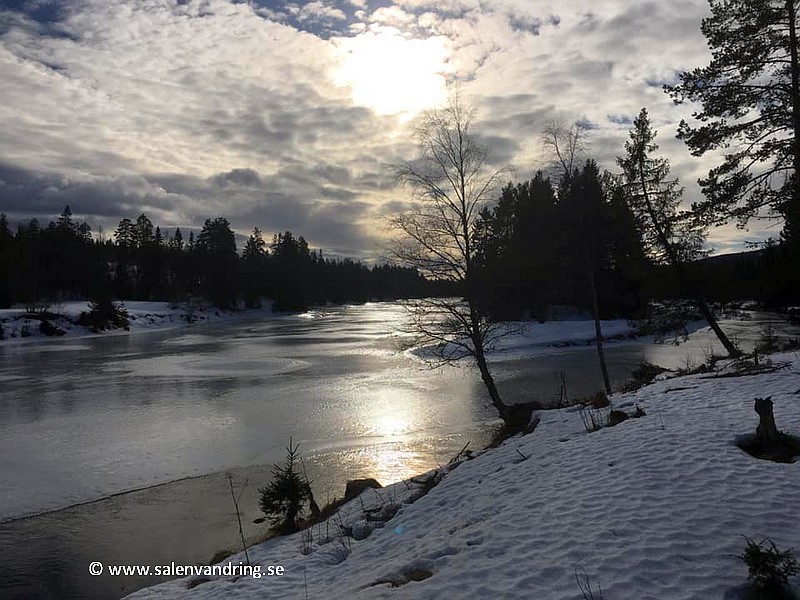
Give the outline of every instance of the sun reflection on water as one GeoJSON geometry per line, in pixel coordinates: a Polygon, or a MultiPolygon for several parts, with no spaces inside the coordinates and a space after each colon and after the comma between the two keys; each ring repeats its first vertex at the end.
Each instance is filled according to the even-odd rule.
{"type": "Polygon", "coordinates": [[[405,434],[409,432],[411,428],[407,420],[399,416],[393,415],[388,415],[377,418],[370,430],[376,435],[385,436],[395,436],[405,434]]]}

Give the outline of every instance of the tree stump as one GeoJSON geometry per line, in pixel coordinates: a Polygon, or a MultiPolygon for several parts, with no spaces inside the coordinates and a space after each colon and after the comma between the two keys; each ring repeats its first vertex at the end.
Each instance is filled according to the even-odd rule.
{"type": "Polygon", "coordinates": [[[756,398],[754,409],[759,416],[760,421],[756,429],[756,435],[759,441],[763,443],[766,447],[774,446],[782,441],[782,437],[776,426],[773,410],[773,404],[770,397],[765,398],[756,398]]]}
{"type": "Polygon", "coordinates": [[[740,448],[755,458],[782,463],[790,463],[795,462],[795,458],[800,456],[800,438],[779,431],[775,422],[771,397],[765,398],[756,398],[754,409],[760,418],[755,435],[745,436],[738,444],[740,448]]]}

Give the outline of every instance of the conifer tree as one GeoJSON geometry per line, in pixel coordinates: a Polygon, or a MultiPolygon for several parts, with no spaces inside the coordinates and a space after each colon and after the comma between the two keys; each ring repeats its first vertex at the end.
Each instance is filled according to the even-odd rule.
{"type": "Polygon", "coordinates": [[[800,64],[798,58],[797,18],[798,0],[710,0],[711,16],[703,20],[701,27],[713,56],[708,66],[682,73],[678,85],[664,87],[677,103],[685,101],[699,102],[702,108],[692,115],[699,123],[696,127],[681,121],[678,134],[696,157],[711,151],[722,150],[724,157],[722,164],[712,169],[700,183],[706,198],[692,207],[695,213],[707,223],[716,223],[737,217],[742,224],[764,208],[784,218],[783,240],[795,248],[795,257],[800,258],[800,113],[800,64]]]}
{"type": "Polygon", "coordinates": [[[691,284],[686,269],[686,264],[702,255],[704,236],[703,227],[692,221],[689,213],[678,211],[683,190],[679,186],[678,180],[669,178],[670,165],[668,159],[652,157],[659,147],[655,142],[656,133],[651,129],[648,111],[643,107],[635,121],[625,148],[627,155],[616,160],[623,171],[623,189],[626,203],[636,219],[645,249],[655,263],[668,264],[675,268],[704,317],[730,356],[738,356],[740,352],[721,329],[710,309],[691,284]]]}
{"type": "Polygon", "coordinates": [[[291,437],[284,465],[274,464],[272,471],[273,478],[267,486],[259,489],[260,497],[259,506],[263,513],[269,518],[275,529],[284,534],[294,533],[298,528],[298,519],[301,515],[305,505],[313,500],[310,484],[304,475],[300,471],[298,463],[300,462],[299,445],[293,445],[291,437]]]}

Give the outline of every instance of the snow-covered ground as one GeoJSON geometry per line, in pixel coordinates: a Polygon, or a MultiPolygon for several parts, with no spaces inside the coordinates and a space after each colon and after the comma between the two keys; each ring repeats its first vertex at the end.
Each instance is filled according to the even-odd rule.
{"type": "MultiPolygon", "coordinates": [[[[544,353],[552,352],[552,348],[559,348],[594,344],[596,335],[594,320],[585,318],[574,318],[567,320],[553,320],[544,322],[530,321],[512,321],[500,323],[493,335],[497,337],[487,354],[489,361],[514,360],[528,358],[544,353]]],[[[637,336],[637,328],[635,323],[623,319],[601,320],[602,334],[604,339],[610,342],[632,339],[637,336]]],[[[435,358],[440,355],[461,356],[462,352],[454,346],[445,347],[442,353],[431,344],[408,349],[407,354],[423,359],[435,358]]]]}
{"type": "MultiPolygon", "coordinates": [[[[529,321],[511,322],[507,324],[512,333],[501,338],[496,342],[492,357],[498,359],[524,358],[538,353],[551,351],[552,347],[581,346],[595,343],[595,328],[594,321],[590,319],[567,320],[540,322],[529,321]]],[[[637,331],[635,325],[625,319],[601,320],[602,335],[605,339],[611,341],[635,338],[637,331]]]]}
{"type": "Polygon", "coordinates": [[[269,308],[234,311],[221,310],[207,304],[197,304],[190,307],[185,303],[133,301],[121,303],[129,315],[129,331],[118,329],[93,334],[87,327],[77,324],[77,320],[81,313],[89,311],[89,303],[85,301],[70,301],[51,306],[47,312],[57,315],[49,320],[54,326],[66,333],[61,336],[48,336],[41,332],[40,327],[41,319],[28,316],[24,308],[18,307],[0,310],[0,326],[2,330],[0,344],[49,340],[64,337],[84,337],[94,335],[110,335],[149,330],[162,329],[184,325],[190,322],[204,322],[268,316],[273,313],[269,308]]]}
{"type": "MultiPolygon", "coordinates": [[[[283,565],[284,576],[185,578],[140,591],[132,596],[138,599],[302,598],[331,600],[357,598],[465,598],[576,600],[584,597],[576,581],[576,572],[585,573],[594,586],[594,598],[619,599],[739,599],[748,569],[737,557],[745,547],[744,535],[757,541],[769,537],[780,549],[800,548],[800,463],[780,464],[753,459],[734,444],[738,436],[753,432],[757,422],[752,400],[771,395],[779,428],[800,435],[800,352],[772,355],[775,372],[732,377],[705,374],[661,380],[636,392],[613,396],[614,406],[631,412],[639,404],[647,415],[588,434],[576,410],[546,411],[533,434],[510,439],[501,446],[438,472],[442,480],[424,496],[421,485],[409,481],[366,493],[344,507],[337,516],[305,533],[271,540],[250,549],[250,558],[266,572],[269,565],[283,565]],[[341,526],[366,534],[365,515],[378,506],[389,515],[399,506],[394,516],[361,541],[337,534],[341,526]]],[[[239,565],[243,554],[228,559],[239,565]]]]}

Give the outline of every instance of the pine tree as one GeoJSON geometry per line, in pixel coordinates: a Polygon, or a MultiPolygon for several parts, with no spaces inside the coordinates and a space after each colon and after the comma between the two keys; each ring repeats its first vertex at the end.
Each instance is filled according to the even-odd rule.
{"type": "Polygon", "coordinates": [[[719,326],[707,305],[692,286],[686,271],[686,264],[702,255],[704,236],[703,228],[692,221],[689,214],[678,210],[683,190],[676,179],[669,179],[670,166],[667,159],[651,156],[659,148],[655,141],[656,134],[651,128],[647,110],[643,107],[636,119],[628,140],[625,144],[626,156],[616,159],[623,170],[623,187],[626,203],[636,219],[645,249],[653,262],[672,265],[677,271],[684,285],[693,288],[689,290],[703,315],[730,356],[737,356],[741,353],[730,341],[719,326]]]}
{"type": "Polygon", "coordinates": [[[153,225],[149,218],[144,214],[140,214],[136,221],[134,228],[135,243],[137,248],[144,248],[154,242],[154,236],[153,225]]]}
{"type": "Polygon", "coordinates": [[[218,308],[229,308],[233,306],[236,295],[235,282],[238,256],[236,252],[235,237],[228,220],[223,217],[218,217],[213,220],[207,219],[194,244],[193,252],[198,259],[200,274],[205,293],[218,308]]]}
{"type": "Polygon", "coordinates": [[[266,244],[263,238],[262,233],[258,227],[255,227],[252,233],[249,237],[244,247],[242,257],[246,260],[259,260],[266,256],[266,244]]]}
{"type": "Polygon", "coordinates": [[[798,60],[797,19],[798,0],[710,0],[711,16],[703,20],[701,28],[712,53],[710,65],[680,74],[680,84],[664,87],[677,103],[687,100],[701,103],[702,109],[692,115],[701,123],[694,127],[683,121],[678,134],[696,157],[721,148],[725,155],[723,163],[709,172],[708,177],[699,181],[707,199],[694,205],[694,211],[708,223],[722,222],[734,216],[743,224],[765,207],[784,218],[784,240],[800,248],[800,64],[798,60]]]}
{"type": "Polygon", "coordinates": [[[174,235],[170,243],[170,247],[174,250],[179,252],[183,250],[184,245],[183,240],[183,236],[181,232],[180,228],[176,228],[174,235]]]}
{"type": "Polygon", "coordinates": [[[134,248],[136,244],[136,239],[134,226],[130,219],[125,218],[120,221],[116,230],[115,229],[114,237],[118,246],[126,248],[134,248]]]}

